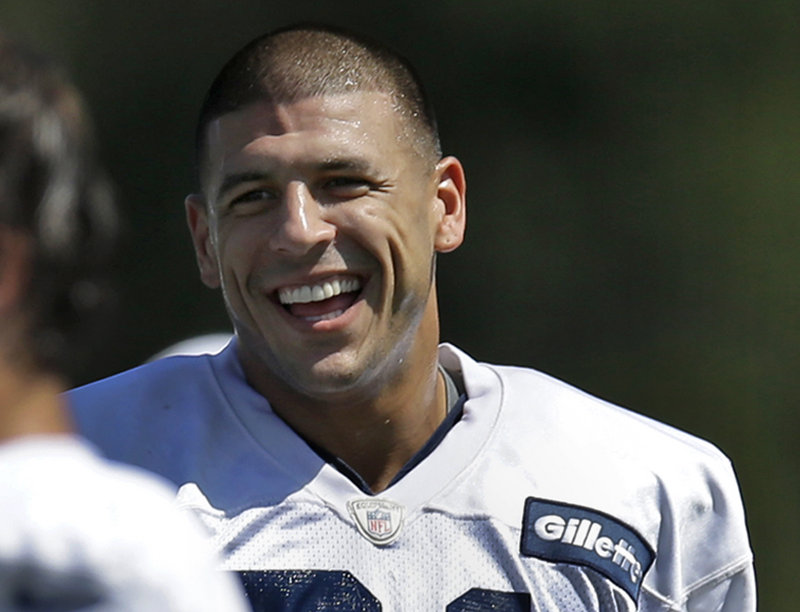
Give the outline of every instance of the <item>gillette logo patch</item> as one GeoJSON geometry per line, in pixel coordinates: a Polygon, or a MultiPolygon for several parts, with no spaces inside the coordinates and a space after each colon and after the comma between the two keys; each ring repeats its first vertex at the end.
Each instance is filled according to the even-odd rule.
{"type": "Polygon", "coordinates": [[[655,558],[655,553],[645,540],[634,530],[615,518],[587,508],[529,497],[525,503],[521,544],[521,554],[557,563],[567,563],[587,566],[602,574],[628,593],[636,602],[643,578],[655,558]]]}

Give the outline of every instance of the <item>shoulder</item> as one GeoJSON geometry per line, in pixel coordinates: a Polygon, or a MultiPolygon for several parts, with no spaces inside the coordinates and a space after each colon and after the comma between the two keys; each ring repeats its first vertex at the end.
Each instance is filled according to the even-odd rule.
{"type": "Polygon", "coordinates": [[[709,495],[715,489],[720,488],[738,497],[738,486],[729,458],[712,443],[667,424],[603,400],[544,373],[528,368],[478,363],[460,352],[459,356],[470,400],[474,399],[472,411],[485,410],[493,402],[499,403],[499,415],[495,426],[492,448],[513,449],[523,464],[555,463],[561,468],[538,474],[539,481],[560,489],[565,478],[584,484],[586,492],[593,490],[592,483],[617,491],[625,487],[668,491],[671,496],[709,495]]]}
{"type": "Polygon", "coordinates": [[[158,419],[169,421],[185,418],[187,411],[197,415],[205,408],[221,400],[223,393],[222,388],[232,381],[242,379],[234,345],[215,355],[183,355],[161,358],[118,374],[71,390],[66,394],[67,402],[80,432],[93,439],[94,429],[109,427],[118,429],[126,427],[139,428],[148,417],[157,415],[158,419]]]}
{"type": "Polygon", "coordinates": [[[174,482],[181,482],[190,468],[207,455],[205,440],[231,424],[229,393],[248,397],[249,388],[242,377],[234,350],[230,347],[218,355],[178,356],[164,358],[68,392],[66,398],[77,432],[98,448],[103,455],[115,460],[136,465],[158,473],[174,482]]]}
{"type": "Polygon", "coordinates": [[[173,356],[157,360],[71,390],[67,395],[73,405],[87,406],[95,401],[111,400],[115,403],[133,397],[140,397],[146,395],[160,395],[179,392],[184,389],[190,389],[195,379],[199,378],[210,371],[210,356],[173,356]]]}
{"type": "Polygon", "coordinates": [[[601,512],[633,528],[656,552],[656,564],[644,584],[645,591],[676,606],[683,605],[701,585],[710,590],[735,575],[752,578],[752,560],[741,497],[734,470],[728,457],[710,442],[656,420],[604,401],[553,377],[531,369],[476,362],[453,347],[446,349],[452,360],[456,359],[473,405],[464,407],[476,413],[491,411],[494,403],[499,405],[491,440],[487,442],[481,469],[487,480],[502,471],[509,475],[505,482],[531,497],[601,512]]]}
{"type": "Polygon", "coordinates": [[[501,405],[502,423],[535,436],[546,435],[554,452],[566,445],[570,453],[589,457],[593,454],[631,459],[667,466],[680,463],[682,459],[692,462],[718,464],[727,470],[730,463],[727,457],[712,443],[665,423],[611,403],[542,372],[530,368],[491,364],[476,361],[454,347],[445,347],[448,354],[457,361],[470,397],[480,402],[498,401],[501,405]]]}

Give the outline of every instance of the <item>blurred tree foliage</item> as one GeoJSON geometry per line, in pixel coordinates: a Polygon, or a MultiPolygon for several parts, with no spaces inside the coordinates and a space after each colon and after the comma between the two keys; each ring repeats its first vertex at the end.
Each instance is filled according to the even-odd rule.
{"type": "Polygon", "coordinates": [[[466,246],[439,261],[444,336],[481,359],[535,366],[601,396],[713,440],[733,458],[741,480],[756,555],[762,609],[792,611],[800,593],[797,579],[800,505],[799,325],[800,221],[800,4],[782,0],[729,0],[597,3],[584,0],[558,3],[535,0],[442,0],[438,2],[322,2],[306,0],[236,1],[0,0],[0,27],[60,59],[84,91],[95,114],[102,148],[128,215],[127,239],[118,262],[123,296],[118,331],[85,374],[85,381],[132,366],[172,341],[228,325],[220,299],[200,285],[183,219],[182,198],[194,188],[192,128],[203,93],[231,52],[262,31],[297,20],[321,20],[367,31],[397,47],[418,65],[437,106],[445,149],[465,161],[469,182],[469,226],[466,246]]]}

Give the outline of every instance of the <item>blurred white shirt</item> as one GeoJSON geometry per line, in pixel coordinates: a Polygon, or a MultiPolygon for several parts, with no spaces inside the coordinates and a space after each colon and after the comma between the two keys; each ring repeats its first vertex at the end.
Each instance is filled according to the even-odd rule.
{"type": "Polygon", "coordinates": [[[0,610],[25,610],[158,611],[162,612],[239,611],[249,610],[236,577],[220,570],[202,528],[193,516],[177,508],[171,488],[156,477],[141,470],[104,461],[76,436],[29,436],[0,445],[0,610]]]}

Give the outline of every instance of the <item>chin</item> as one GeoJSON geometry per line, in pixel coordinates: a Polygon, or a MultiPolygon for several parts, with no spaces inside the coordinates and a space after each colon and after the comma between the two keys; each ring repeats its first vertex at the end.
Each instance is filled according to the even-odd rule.
{"type": "Polygon", "coordinates": [[[308,369],[296,373],[290,385],[299,393],[322,400],[330,401],[359,398],[364,399],[377,395],[384,386],[380,381],[374,368],[365,367],[361,364],[335,364],[318,362],[308,369]]]}

